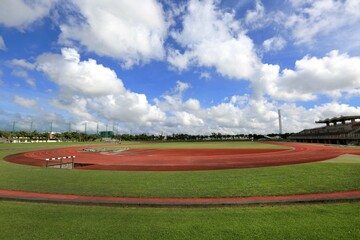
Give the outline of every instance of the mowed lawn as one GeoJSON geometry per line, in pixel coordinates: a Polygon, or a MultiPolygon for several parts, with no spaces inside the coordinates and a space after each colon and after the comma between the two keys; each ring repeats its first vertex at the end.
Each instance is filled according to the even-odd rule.
{"type": "MultiPolygon", "coordinates": [[[[163,208],[109,207],[63,205],[0,201],[0,239],[210,239],[360,239],[360,202],[341,203],[268,206],[251,207],[163,208]]],[[[260,195],[275,195],[349,190],[360,189],[360,165],[359,156],[348,155],[331,161],[286,166],[231,170],[182,172],[81,171],[39,168],[14,164],[0,160],[0,189],[9,189],[44,192],[110,196],[195,197],[249,196],[260,195]]],[[[45,144],[41,146],[37,145],[11,145],[12,149],[0,151],[0,159],[9,154],[49,146],[45,144]]],[[[130,147],[160,147],[156,144],[146,144],[132,143],[130,147]]],[[[172,146],[167,144],[161,148],[186,148],[183,143],[176,143],[172,146]]],[[[265,146],[254,143],[249,143],[245,148],[265,146]]],[[[222,148],[221,144],[211,143],[211,148],[222,148]]],[[[233,142],[232,148],[241,146],[233,142]]],[[[60,144],[55,147],[65,146],[60,144]]]]}
{"type": "Polygon", "coordinates": [[[360,202],[347,203],[302,205],[249,207],[243,208],[132,208],[60,205],[29,203],[11,202],[0,202],[0,239],[107,239],[209,239],[287,239],[342,239],[351,240],[360,239],[360,202]]]}
{"type": "MultiPolygon", "coordinates": [[[[85,171],[50,169],[13,164],[0,160],[0,189],[8,189],[52,193],[75,194],[101,196],[157,197],[224,197],[280,195],[355,190],[360,189],[360,164],[356,161],[343,161],[339,158],[334,162],[328,162],[301,164],[275,167],[254,168],[231,170],[202,171],[159,172],[123,171],[85,171]]],[[[132,143],[124,146],[136,147],[187,148],[195,147],[200,148],[273,148],[278,146],[253,142],[211,142],[207,143],[132,143]]],[[[0,159],[7,155],[23,151],[30,151],[37,148],[65,146],[61,144],[51,145],[29,145],[5,144],[0,146],[0,159]]]]}

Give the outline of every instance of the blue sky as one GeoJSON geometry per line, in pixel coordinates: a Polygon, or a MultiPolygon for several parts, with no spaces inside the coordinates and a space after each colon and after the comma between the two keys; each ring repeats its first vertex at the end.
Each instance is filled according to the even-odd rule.
{"type": "Polygon", "coordinates": [[[295,132],[315,126],[314,122],[319,119],[343,115],[360,115],[360,0],[295,0],[279,1],[251,0],[237,1],[197,0],[185,1],[149,0],[145,1],[107,0],[39,0],[35,1],[15,0],[2,0],[0,4],[0,128],[11,130],[15,120],[16,130],[29,130],[31,123],[36,131],[49,131],[51,122],[55,131],[66,131],[70,122],[73,131],[83,131],[86,123],[87,131],[105,130],[106,125],[121,133],[173,133],[208,134],[215,132],[230,134],[247,133],[272,133],[278,131],[277,112],[281,108],[284,132],[295,132]]]}

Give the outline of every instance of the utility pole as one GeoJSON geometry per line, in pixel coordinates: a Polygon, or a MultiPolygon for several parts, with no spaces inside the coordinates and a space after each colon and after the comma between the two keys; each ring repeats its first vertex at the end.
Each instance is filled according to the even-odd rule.
{"type": "Polygon", "coordinates": [[[13,127],[12,131],[14,134],[15,130],[15,126],[16,122],[14,120],[13,122],[13,127]]]}

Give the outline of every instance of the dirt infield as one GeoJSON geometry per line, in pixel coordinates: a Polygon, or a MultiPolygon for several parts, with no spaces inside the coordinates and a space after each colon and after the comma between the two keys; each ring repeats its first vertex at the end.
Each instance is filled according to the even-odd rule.
{"type": "MultiPolygon", "coordinates": [[[[52,158],[68,156],[75,156],[76,169],[109,170],[153,171],[171,171],[204,170],[229,169],[274,166],[303,163],[319,161],[325,160],[337,157],[343,154],[353,154],[360,155],[360,149],[353,149],[345,147],[332,146],[319,144],[285,143],[271,143],[283,146],[291,147],[291,149],[131,149],[126,151],[106,153],[83,152],[84,146],[43,150],[34,151],[7,156],[5,160],[10,162],[35,166],[46,166],[46,158],[52,158]]],[[[55,164],[58,162],[52,160],[50,164],[55,164]]]]}

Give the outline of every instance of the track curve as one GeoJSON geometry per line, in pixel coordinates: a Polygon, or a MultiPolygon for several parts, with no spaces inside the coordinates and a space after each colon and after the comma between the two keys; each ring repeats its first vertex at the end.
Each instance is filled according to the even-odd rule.
{"type": "Polygon", "coordinates": [[[290,147],[292,149],[133,149],[116,153],[95,153],[82,151],[85,147],[77,147],[50,149],[34,151],[6,156],[5,160],[10,162],[35,166],[46,166],[45,158],[59,157],[71,155],[76,155],[75,163],[83,165],[75,169],[100,170],[149,171],[180,171],[203,170],[229,169],[274,166],[303,163],[321,161],[337,157],[343,154],[353,154],[360,155],[360,149],[356,149],[318,144],[290,143],[278,143],[273,144],[290,147]]]}
{"type": "Polygon", "coordinates": [[[287,195],[267,196],[237,197],[201,198],[157,198],[135,197],[92,196],[76,195],[64,194],[42,193],[22,191],[6,190],[0,190],[0,200],[24,201],[29,202],[52,203],[89,205],[128,206],[134,206],[157,207],[161,206],[172,207],[193,207],[198,206],[202,207],[213,206],[247,206],[302,203],[313,203],[360,201],[360,190],[337,192],[314,193],[308,194],[287,195]]]}

